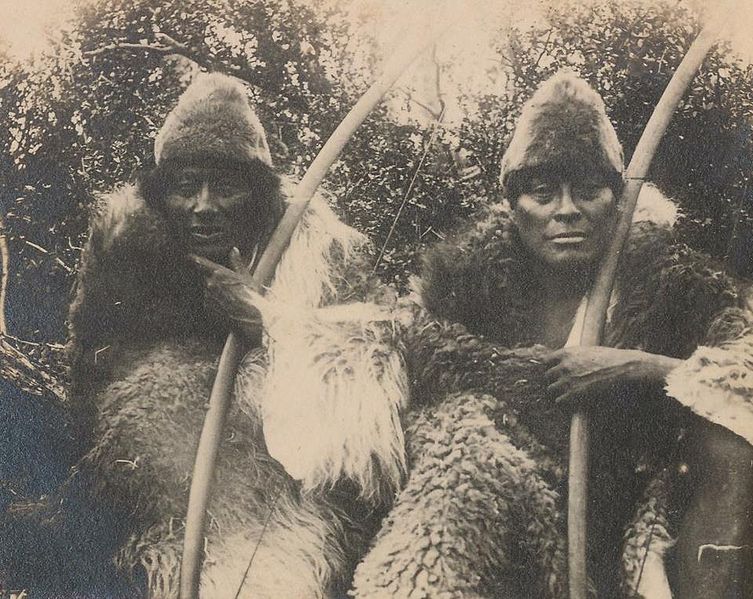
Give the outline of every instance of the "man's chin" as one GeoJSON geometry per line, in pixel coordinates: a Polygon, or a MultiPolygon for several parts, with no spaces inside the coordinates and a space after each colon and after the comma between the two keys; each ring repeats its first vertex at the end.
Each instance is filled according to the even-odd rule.
{"type": "Polygon", "coordinates": [[[598,266],[599,262],[597,258],[591,253],[585,252],[564,252],[558,255],[550,257],[546,262],[552,270],[562,272],[578,272],[589,271],[598,266]]]}

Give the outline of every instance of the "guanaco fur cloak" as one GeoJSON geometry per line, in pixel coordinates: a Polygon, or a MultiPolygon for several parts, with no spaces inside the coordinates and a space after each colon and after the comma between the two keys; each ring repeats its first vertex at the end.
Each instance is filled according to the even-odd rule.
{"type": "MultiPolygon", "coordinates": [[[[327,597],[346,591],[354,568],[377,524],[384,498],[392,496],[406,474],[400,411],[408,399],[402,356],[382,332],[391,327],[391,317],[374,305],[359,304],[342,314],[323,307],[358,295],[358,273],[349,272],[353,254],[366,243],[364,237],[339,221],[321,197],[314,198],[282,259],[266,297],[255,297],[263,312],[266,336],[263,346],[249,351],[242,363],[218,461],[206,538],[200,593],[207,597],[265,597],[327,597]],[[270,456],[264,436],[281,452],[274,432],[285,425],[279,414],[292,414],[285,442],[318,459],[297,482],[270,456]],[[293,414],[310,410],[318,416],[297,430],[293,414]],[[336,325],[347,317],[348,328],[336,325]],[[373,353],[380,356],[375,370],[373,353]]],[[[83,258],[71,314],[72,393],[76,411],[88,422],[89,447],[61,489],[39,505],[14,505],[0,521],[5,542],[0,554],[0,578],[5,588],[28,588],[37,596],[176,598],[188,494],[196,448],[227,326],[205,307],[202,276],[171,243],[162,216],[145,204],[137,187],[127,186],[105,197],[95,217],[83,258]]]]}
{"type": "MultiPolygon", "coordinates": [[[[286,596],[327,597],[344,590],[361,556],[352,589],[355,597],[479,597],[520,596],[565,597],[566,584],[563,486],[567,420],[545,397],[538,358],[545,349],[529,344],[525,270],[506,208],[497,204],[468,231],[429,252],[419,288],[424,308],[403,303],[393,311],[362,303],[327,306],[358,295],[347,286],[349,257],[364,239],[337,221],[322,201],[316,201],[278,268],[276,283],[265,298],[256,297],[268,333],[264,349],[248,354],[236,385],[236,400],[220,456],[202,582],[203,593],[212,596],[286,596]],[[378,522],[397,492],[389,517],[378,522]]],[[[102,368],[81,394],[94,408],[91,447],[65,485],[40,511],[16,505],[14,520],[4,522],[4,535],[19,542],[4,548],[0,562],[6,580],[32,583],[53,576],[49,589],[77,589],[81,596],[101,596],[116,575],[133,596],[175,597],[186,502],[195,447],[225,330],[202,308],[200,282],[170,250],[135,188],[129,186],[109,197],[95,222],[72,319],[79,360],[102,368]],[[152,342],[117,344],[124,331],[166,331],[172,326],[178,334],[152,342]],[[99,334],[81,335],[92,322],[99,334]],[[107,364],[108,351],[121,357],[107,364]]],[[[607,342],[685,358],[685,364],[668,380],[668,393],[679,401],[650,404],[655,425],[646,427],[645,407],[626,400],[618,422],[596,420],[605,434],[595,436],[596,471],[600,473],[593,508],[593,560],[603,559],[596,586],[628,589],[664,573],[662,561],[675,533],[672,506],[681,503],[685,481],[673,464],[673,447],[682,433],[683,412],[693,410],[750,440],[749,315],[737,285],[708,258],[676,242],[669,226],[638,222],[626,251],[610,312],[607,342]],[[607,454],[598,443],[617,433],[619,452],[607,454]]]]}
{"type": "MultiPolygon", "coordinates": [[[[507,207],[498,203],[469,228],[427,252],[417,291],[425,309],[440,322],[424,322],[405,337],[412,407],[406,432],[410,475],[371,550],[358,567],[355,579],[355,597],[567,597],[565,480],[569,416],[547,398],[539,357],[546,348],[531,346],[531,299],[536,293],[507,207]]],[[[594,414],[589,519],[590,572],[599,597],[635,596],[668,597],[672,543],[692,479],[678,463],[685,427],[691,412],[722,425],[753,443],[753,378],[751,314],[741,289],[713,260],[677,241],[670,225],[675,211],[656,189],[644,188],[631,236],[623,256],[609,311],[605,345],[660,353],[686,360],[667,379],[666,388],[627,387],[613,390],[616,409],[594,414]]]]}

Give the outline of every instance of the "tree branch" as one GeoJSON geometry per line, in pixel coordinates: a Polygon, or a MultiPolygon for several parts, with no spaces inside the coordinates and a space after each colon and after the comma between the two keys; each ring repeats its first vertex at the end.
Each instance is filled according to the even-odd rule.
{"type": "Polygon", "coordinates": [[[82,52],[83,56],[95,56],[115,50],[129,49],[136,50],[144,50],[164,55],[171,54],[178,54],[186,56],[188,58],[187,54],[190,50],[188,46],[165,33],[161,32],[157,32],[153,35],[157,43],[135,43],[122,41],[109,44],[96,49],[82,52]]]}
{"type": "Polygon", "coordinates": [[[9,271],[10,257],[8,243],[3,219],[0,214],[0,267],[2,271],[0,275],[0,335],[4,335],[7,333],[6,310],[6,302],[7,286],[9,278],[9,271]]]}
{"type": "Polygon", "coordinates": [[[432,108],[426,104],[418,100],[410,93],[406,92],[409,101],[415,104],[424,110],[431,115],[434,120],[437,120],[442,111],[438,113],[432,108]]]}
{"type": "Polygon", "coordinates": [[[210,56],[203,58],[197,48],[179,41],[167,33],[159,32],[154,34],[155,43],[138,43],[122,41],[111,43],[92,50],[82,51],[82,55],[88,57],[94,57],[111,52],[133,50],[144,51],[166,57],[181,57],[201,67],[216,70],[220,69],[244,84],[249,84],[253,85],[251,81],[236,74],[243,69],[238,65],[220,62],[210,56]]]}
{"type": "Polygon", "coordinates": [[[505,56],[513,71],[514,76],[519,80],[525,80],[526,78],[519,56],[524,54],[518,33],[514,30],[509,33],[505,51],[505,56]]]}
{"type": "Polygon", "coordinates": [[[553,29],[550,29],[548,33],[542,49],[535,62],[534,68],[538,68],[541,60],[546,53],[548,49],[553,32],[553,29]]]}
{"type": "Polygon", "coordinates": [[[431,57],[435,67],[434,79],[436,96],[439,104],[439,111],[437,114],[433,114],[435,120],[441,120],[442,115],[445,113],[446,105],[441,88],[441,65],[437,57],[437,44],[435,43],[432,47],[431,57]]]}
{"type": "Polygon", "coordinates": [[[177,42],[168,45],[148,44],[124,42],[117,42],[100,47],[96,49],[82,52],[82,56],[95,56],[116,50],[143,50],[164,55],[173,54],[177,54],[184,55],[188,51],[188,47],[177,42]]]}
{"type": "Polygon", "coordinates": [[[68,265],[59,257],[54,255],[48,250],[43,247],[24,238],[21,239],[25,242],[24,243],[42,253],[53,257],[56,263],[57,263],[65,270],[69,273],[73,273],[73,269],[68,265]]]}
{"type": "MultiPolygon", "coordinates": [[[[433,44],[431,54],[431,59],[434,66],[434,70],[432,79],[434,86],[434,92],[438,106],[438,109],[433,108],[427,103],[422,102],[416,99],[412,93],[405,91],[407,97],[409,101],[414,103],[428,113],[434,121],[440,120],[446,109],[446,105],[441,88],[441,65],[437,58],[437,45],[433,44]]],[[[433,101],[433,97],[430,101],[433,101]]]]}
{"type": "MultiPolygon", "coordinates": [[[[58,404],[63,404],[66,400],[65,385],[47,367],[36,363],[9,342],[15,339],[7,335],[7,322],[5,316],[10,263],[10,257],[7,238],[3,219],[0,215],[0,262],[2,269],[0,276],[0,380],[8,381],[21,390],[29,394],[50,397],[58,404]]],[[[43,248],[27,241],[31,245],[47,253],[43,248]]],[[[65,265],[58,259],[61,264],[65,265]]]]}
{"type": "Polygon", "coordinates": [[[173,37],[166,33],[162,32],[156,32],[154,35],[157,40],[167,44],[169,46],[179,49],[188,49],[186,45],[180,42],[173,37]]]}
{"type": "Polygon", "coordinates": [[[9,342],[9,337],[3,335],[0,339],[0,379],[8,381],[21,390],[29,394],[49,397],[62,406],[66,401],[66,394],[64,384],[46,367],[36,363],[9,342]]]}

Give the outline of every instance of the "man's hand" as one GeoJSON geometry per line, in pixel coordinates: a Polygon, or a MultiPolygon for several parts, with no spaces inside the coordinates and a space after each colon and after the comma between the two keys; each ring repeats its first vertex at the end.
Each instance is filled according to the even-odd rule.
{"type": "Polygon", "coordinates": [[[191,259],[205,277],[205,288],[206,302],[209,309],[227,318],[232,329],[240,334],[249,342],[258,343],[261,338],[263,327],[261,314],[254,304],[254,290],[251,278],[244,263],[237,250],[231,251],[230,260],[233,270],[199,256],[191,255],[191,259]]]}
{"type": "Polygon", "coordinates": [[[544,360],[547,367],[545,375],[550,393],[558,402],[589,401],[605,395],[616,385],[635,383],[655,383],[661,385],[670,371],[682,362],[682,360],[636,350],[619,349],[597,346],[589,347],[570,347],[550,353],[544,360]]]}

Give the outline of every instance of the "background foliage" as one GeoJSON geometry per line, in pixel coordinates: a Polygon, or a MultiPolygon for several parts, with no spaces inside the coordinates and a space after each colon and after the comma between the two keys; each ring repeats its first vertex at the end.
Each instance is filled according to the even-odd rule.
{"type": "MultiPolygon", "coordinates": [[[[321,10],[306,2],[283,0],[230,3],[219,0],[105,0],[81,6],[70,28],[50,52],[23,63],[0,56],[0,114],[9,127],[0,138],[0,197],[12,258],[7,314],[11,333],[27,340],[63,340],[65,310],[93,196],[131,178],[134,172],[150,163],[152,139],[170,107],[198,69],[220,70],[246,81],[268,130],[276,163],[291,173],[299,175],[378,69],[378,48],[344,12],[345,3],[321,10]]],[[[501,22],[497,60],[486,69],[493,84],[480,89],[468,88],[452,100],[462,109],[462,117],[438,125],[439,110],[423,109],[415,95],[404,94],[371,115],[326,182],[343,216],[373,239],[377,250],[382,249],[402,203],[406,202],[381,258],[377,272],[402,286],[415,266],[416,250],[444,234],[486,201],[498,199],[497,167],[520,105],[538,83],[562,66],[577,70],[602,93],[629,156],[661,92],[700,27],[694,15],[677,4],[607,3],[589,6],[567,0],[546,9],[546,21],[524,28],[501,22]],[[409,110],[395,111],[402,101],[409,110]]],[[[746,221],[736,226],[738,212],[747,208],[751,149],[750,123],[753,89],[750,67],[734,60],[723,47],[710,57],[674,120],[655,161],[651,178],[681,203],[687,215],[683,228],[689,242],[718,256],[732,255],[735,268],[748,274],[750,261],[746,221]]],[[[436,99],[443,104],[442,79],[464,67],[435,57],[436,99]]]]}
{"type": "MultiPolygon", "coordinates": [[[[380,61],[378,45],[345,12],[346,2],[315,10],[312,3],[284,0],[229,3],[219,0],[105,0],[80,6],[71,25],[51,51],[22,63],[0,55],[0,114],[9,127],[0,138],[0,199],[12,257],[7,315],[10,333],[27,340],[62,341],[65,311],[93,196],[129,179],[151,161],[152,139],[170,107],[198,69],[220,70],[246,81],[268,130],[276,163],[291,173],[299,175],[371,79],[380,61]]],[[[458,220],[466,219],[483,202],[498,199],[497,167],[521,103],[541,80],[563,66],[579,71],[602,93],[629,156],[660,94],[700,27],[694,14],[676,4],[606,3],[591,6],[565,1],[548,8],[543,22],[524,28],[501,22],[496,58],[486,70],[490,86],[464,89],[452,99],[442,94],[442,80],[462,71],[464,65],[434,56],[435,106],[450,101],[461,108],[461,118],[437,123],[441,111],[401,91],[369,118],[330,175],[326,184],[344,217],[375,240],[375,258],[383,248],[377,271],[387,280],[404,285],[422,246],[445,235],[458,220]],[[387,241],[397,213],[401,215],[387,241]]],[[[750,122],[753,88],[750,66],[734,60],[723,47],[710,57],[674,120],[655,161],[652,178],[681,204],[687,216],[682,229],[690,243],[729,261],[738,272],[751,273],[749,225],[737,216],[748,209],[751,147],[750,122]]]]}

